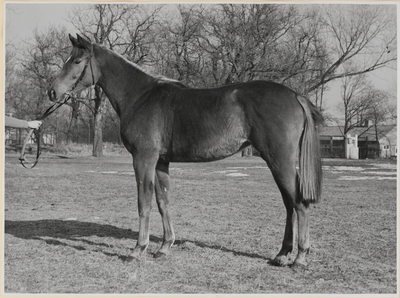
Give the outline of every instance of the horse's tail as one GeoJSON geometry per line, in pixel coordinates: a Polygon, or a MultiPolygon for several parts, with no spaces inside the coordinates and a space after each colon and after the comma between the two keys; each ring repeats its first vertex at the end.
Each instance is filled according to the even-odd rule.
{"type": "Polygon", "coordinates": [[[311,103],[307,98],[297,95],[297,99],[302,107],[305,114],[305,119],[302,137],[300,142],[299,159],[299,178],[300,190],[303,200],[309,203],[315,203],[319,201],[321,195],[322,181],[322,172],[321,157],[318,125],[323,124],[323,117],[318,108],[311,103]]]}

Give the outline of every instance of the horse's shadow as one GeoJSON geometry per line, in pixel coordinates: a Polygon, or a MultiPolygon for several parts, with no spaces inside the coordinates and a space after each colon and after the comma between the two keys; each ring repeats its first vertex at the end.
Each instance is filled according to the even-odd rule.
{"type": "MultiPolygon", "coordinates": [[[[88,222],[61,220],[46,220],[24,221],[15,221],[5,220],[5,233],[23,239],[41,240],[50,245],[58,245],[71,247],[78,250],[86,250],[86,247],[79,245],[73,245],[68,242],[62,242],[60,239],[79,241],[88,245],[109,247],[113,247],[110,244],[98,242],[94,242],[80,237],[98,236],[96,237],[111,237],[117,239],[130,239],[137,240],[139,233],[131,230],[117,227],[111,225],[88,222]]],[[[256,254],[237,251],[218,245],[212,245],[201,242],[188,239],[180,239],[175,241],[175,245],[179,247],[188,242],[193,244],[201,248],[208,248],[231,253],[235,255],[263,259],[269,261],[272,259],[256,254]]],[[[115,256],[124,261],[131,261],[133,257],[116,253],[112,253],[105,251],[100,251],[107,256],[115,256]]],[[[162,239],[156,236],[150,235],[150,242],[161,243],[162,239]]]]}

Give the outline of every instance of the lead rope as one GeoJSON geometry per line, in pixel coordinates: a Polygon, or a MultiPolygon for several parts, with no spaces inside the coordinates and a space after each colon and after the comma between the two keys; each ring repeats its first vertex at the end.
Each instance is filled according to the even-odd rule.
{"type": "MultiPolygon", "coordinates": [[[[22,147],[21,152],[19,159],[22,166],[28,169],[31,169],[35,167],[39,160],[39,158],[41,153],[40,146],[40,128],[36,129],[31,128],[26,136],[22,147]],[[25,153],[26,147],[34,132],[37,144],[37,148],[36,157],[34,161],[30,161],[25,157],[25,153]]],[[[42,120],[51,114],[60,107],[68,101],[71,97],[68,93],[67,97],[66,97],[63,102],[56,102],[45,111],[42,116],[37,119],[38,120],[42,120]]]]}

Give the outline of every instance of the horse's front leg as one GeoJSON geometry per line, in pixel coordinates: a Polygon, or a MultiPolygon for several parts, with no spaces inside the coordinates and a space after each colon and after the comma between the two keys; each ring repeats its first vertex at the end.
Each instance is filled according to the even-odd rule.
{"type": "Polygon", "coordinates": [[[156,252],[155,258],[161,257],[168,254],[169,249],[173,244],[175,240],[175,236],[173,228],[171,221],[171,217],[168,206],[169,202],[168,197],[170,189],[169,164],[168,162],[164,162],[159,160],[156,167],[156,197],[158,208],[162,218],[163,228],[163,242],[161,247],[157,253],[156,252]]]}
{"type": "Polygon", "coordinates": [[[137,243],[131,255],[132,257],[137,258],[145,251],[149,244],[149,222],[150,214],[152,206],[151,205],[154,192],[155,184],[155,167],[158,157],[154,156],[138,156],[134,158],[133,163],[137,185],[138,197],[139,226],[139,235],[137,243]]]}

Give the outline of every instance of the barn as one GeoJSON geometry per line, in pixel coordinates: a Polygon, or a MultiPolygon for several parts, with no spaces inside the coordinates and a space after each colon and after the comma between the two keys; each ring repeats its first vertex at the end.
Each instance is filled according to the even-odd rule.
{"type": "MultiPolygon", "coordinates": [[[[397,157],[397,125],[368,125],[351,128],[346,134],[355,135],[358,137],[359,159],[373,158],[386,158],[397,157]]],[[[345,143],[344,126],[325,126],[320,128],[320,139],[322,156],[326,158],[345,158],[345,143]]]]}

